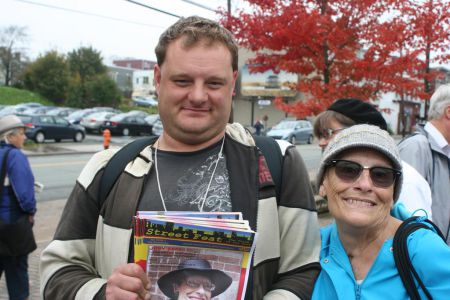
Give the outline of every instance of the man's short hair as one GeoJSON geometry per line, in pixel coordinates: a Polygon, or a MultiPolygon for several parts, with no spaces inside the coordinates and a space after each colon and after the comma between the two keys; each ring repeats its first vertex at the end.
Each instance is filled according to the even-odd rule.
{"type": "Polygon", "coordinates": [[[230,31],[229,31],[216,22],[208,19],[196,16],[191,16],[186,18],[180,18],[177,22],[172,25],[160,36],[158,44],[155,49],[158,65],[161,66],[165,60],[167,49],[170,43],[181,37],[185,37],[184,44],[185,47],[191,47],[200,42],[207,42],[208,45],[218,42],[227,47],[231,54],[232,58],[232,67],[233,71],[238,71],[238,47],[230,31]]]}
{"type": "Polygon", "coordinates": [[[430,99],[430,105],[428,113],[428,120],[433,120],[441,118],[444,113],[445,108],[449,106],[450,104],[450,84],[445,84],[438,87],[438,88],[433,94],[430,99]]]}
{"type": "Polygon", "coordinates": [[[322,134],[323,131],[329,127],[332,120],[338,121],[340,123],[345,127],[349,127],[355,125],[355,121],[354,121],[346,116],[338,112],[329,110],[326,110],[319,114],[315,119],[313,127],[314,135],[319,138],[322,134]]]}

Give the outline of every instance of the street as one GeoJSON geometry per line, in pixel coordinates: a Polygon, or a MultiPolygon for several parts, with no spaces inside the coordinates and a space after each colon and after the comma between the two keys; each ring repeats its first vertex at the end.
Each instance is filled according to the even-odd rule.
{"type": "MultiPolygon", "coordinates": [[[[44,190],[37,195],[37,201],[50,201],[54,200],[67,199],[77,178],[85,164],[86,164],[93,154],[92,153],[86,154],[72,153],[74,154],[58,154],[39,156],[30,156],[29,159],[35,178],[35,180],[44,184],[44,190]]],[[[311,178],[314,176],[319,163],[321,154],[320,149],[316,144],[308,145],[297,145],[298,152],[300,152],[305,162],[311,178]]],[[[99,136],[89,136],[84,143],[101,143],[101,140],[99,136]]],[[[115,141],[116,144],[121,145],[128,143],[130,139],[129,137],[121,138],[117,137],[115,141]]],[[[64,144],[59,144],[63,146],[64,144]]]]}

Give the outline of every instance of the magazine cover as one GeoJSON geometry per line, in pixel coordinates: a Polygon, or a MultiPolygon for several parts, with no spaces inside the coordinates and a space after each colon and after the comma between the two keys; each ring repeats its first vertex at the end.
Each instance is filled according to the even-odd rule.
{"type": "Polygon", "coordinates": [[[152,282],[151,299],[212,299],[219,300],[244,298],[251,258],[254,247],[255,233],[249,229],[236,228],[235,220],[230,221],[226,218],[219,222],[210,218],[187,217],[185,221],[179,213],[172,221],[166,214],[163,218],[140,213],[140,217],[135,217],[135,236],[134,251],[135,263],[139,264],[146,272],[152,282]]]}

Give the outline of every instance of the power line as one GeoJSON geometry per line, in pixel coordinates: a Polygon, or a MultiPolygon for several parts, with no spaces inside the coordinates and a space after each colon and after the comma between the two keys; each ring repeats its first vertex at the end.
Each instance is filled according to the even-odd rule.
{"type": "Polygon", "coordinates": [[[86,12],[67,8],[50,5],[41,3],[39,3],[27,0],[16,0],[14,1],[22,2],[28,4],[40,6],[48,8],[60,10],[79,14],[84,15],[92,16],[110,20],[122,22],[127,23],[144,26],[155,28],[164,28],[166,27],[159,26],[143,23],[131,21],[102,15],[86,12]]]}
{"type": "Polygon", "coordinates": [[[216,12],[216,10],[206,6],[190,0],[180,0],[182,1],[198,7],[214,12],[216,12]]]}
{"type": "Polygon", "coordinates": [[[166,11],[161,10],[151,6],[147,5],[131,0],[125,0],[125,1],[138,5],[154,10],[158,12],[160,12],[174,17],[181,18],[181,16],[176,15],[166,11]]]}

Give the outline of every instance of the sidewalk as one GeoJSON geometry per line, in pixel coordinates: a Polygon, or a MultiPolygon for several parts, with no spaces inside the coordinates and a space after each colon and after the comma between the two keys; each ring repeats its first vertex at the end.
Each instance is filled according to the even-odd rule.
{"type": "MultiPolygon", "coordinates": [[[[66,202],[65,198],[64,200],[59,200],[40,202],[37,203],[37,212],[35,218],[34,232],[36,241],[38,247],[34,252],[30,254],[28,259],[29,267],[30,293],[30,300],[34,300],[41,299],[39,292],[39,259],[41,252],[49,243],[53,237],[54,232],[60,218],[64,206],[66,202]]],[[[0,300],[8,300],[7,291],[4,275],[0,281],[0,300]]]]}

